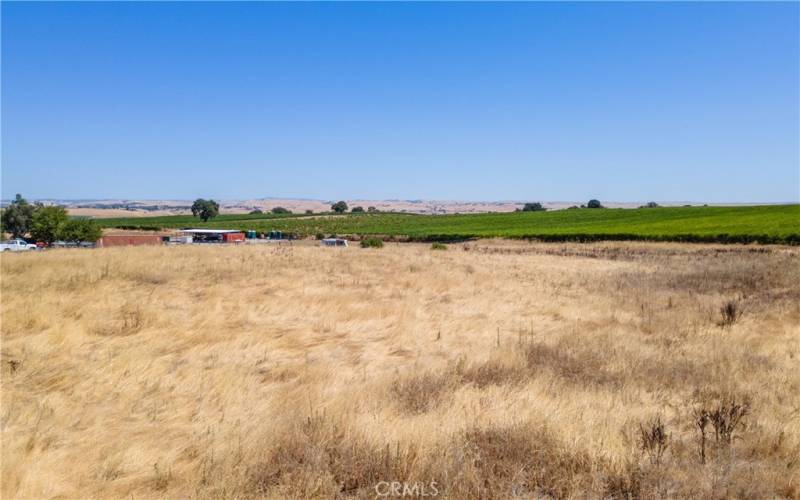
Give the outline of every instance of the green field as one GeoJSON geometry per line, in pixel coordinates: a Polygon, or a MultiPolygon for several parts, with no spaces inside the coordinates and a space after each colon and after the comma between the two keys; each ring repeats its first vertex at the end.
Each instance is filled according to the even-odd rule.
{"type": "Polygon", "coordinates": [[[485,237],[529,238],[549,241],[642,240],[703,242],[746,242],[800,244],[800,205],[773,205],[767,206],[719,207],[674,207],[627,209],[580,209],[552,211],[450,215],[418,215],[394,213],[325,215],[222,215],[206,223],[190,216],[173,216],[138,218],[96,219],[103,227],[153,229],[199,227],[267,231],[280,230],[301,237],[317,235],[370,235],[417,240],[449,240],[485,237]]]}

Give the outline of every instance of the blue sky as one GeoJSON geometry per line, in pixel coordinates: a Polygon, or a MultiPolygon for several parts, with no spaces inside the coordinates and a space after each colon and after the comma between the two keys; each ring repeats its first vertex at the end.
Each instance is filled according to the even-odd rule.
{"type": "Polygon", "coordinates": [[[800,197],[800,3],[16,3],[2,2],[2,197],[20,192],[31,198],[240,198],[265,197],[498,200],[568,200],[754,202],[797,201],[800,197]]]}

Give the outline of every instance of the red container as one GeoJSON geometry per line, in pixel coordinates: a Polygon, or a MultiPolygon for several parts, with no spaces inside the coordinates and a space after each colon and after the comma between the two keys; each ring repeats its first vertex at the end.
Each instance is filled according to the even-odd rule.
{"type": "Polygon", "coordinates": [[[245,241],[245,233],[241,232],[235,233],[223,233],[223,241],[227,243],[237,243],[245,241]]]}

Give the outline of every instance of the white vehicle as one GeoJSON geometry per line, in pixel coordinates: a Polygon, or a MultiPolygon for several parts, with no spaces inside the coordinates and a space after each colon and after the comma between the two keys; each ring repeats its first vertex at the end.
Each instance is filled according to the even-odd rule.
{"type": "Polygon", "coordinates": [[[36,250],[37,246],[34,244],[30,244],[25,241],[21,239],[14,239],[0,243],[0,251],[12,251],[16,252],[21,251],[36,250]]]}
{"type": "Polygon", "coordinates": [[[320,239],[322,247],[323,246],[344,247],[348,247],[348,241],[344,239],[338,238],[326,238],[321,240],[320,239]]]}

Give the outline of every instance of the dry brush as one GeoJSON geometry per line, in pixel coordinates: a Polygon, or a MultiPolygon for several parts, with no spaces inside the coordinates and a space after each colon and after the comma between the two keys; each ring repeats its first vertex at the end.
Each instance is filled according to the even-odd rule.
{"type": "Polygon", "coordinates": [[[800,328],[800,257],[796,248],[777,247],[618,243],[576,245],[488,241],[452,244],[447,252],[430,251],[430,245],[388,244],[382,249],[253,246],[68,250],[2,257],[2,498],[99,497],[296,498],[375,497],[379,482],[400,482],[414,495],[434,491],[442,498],[579,497],[800,497],[800,328]]]}

